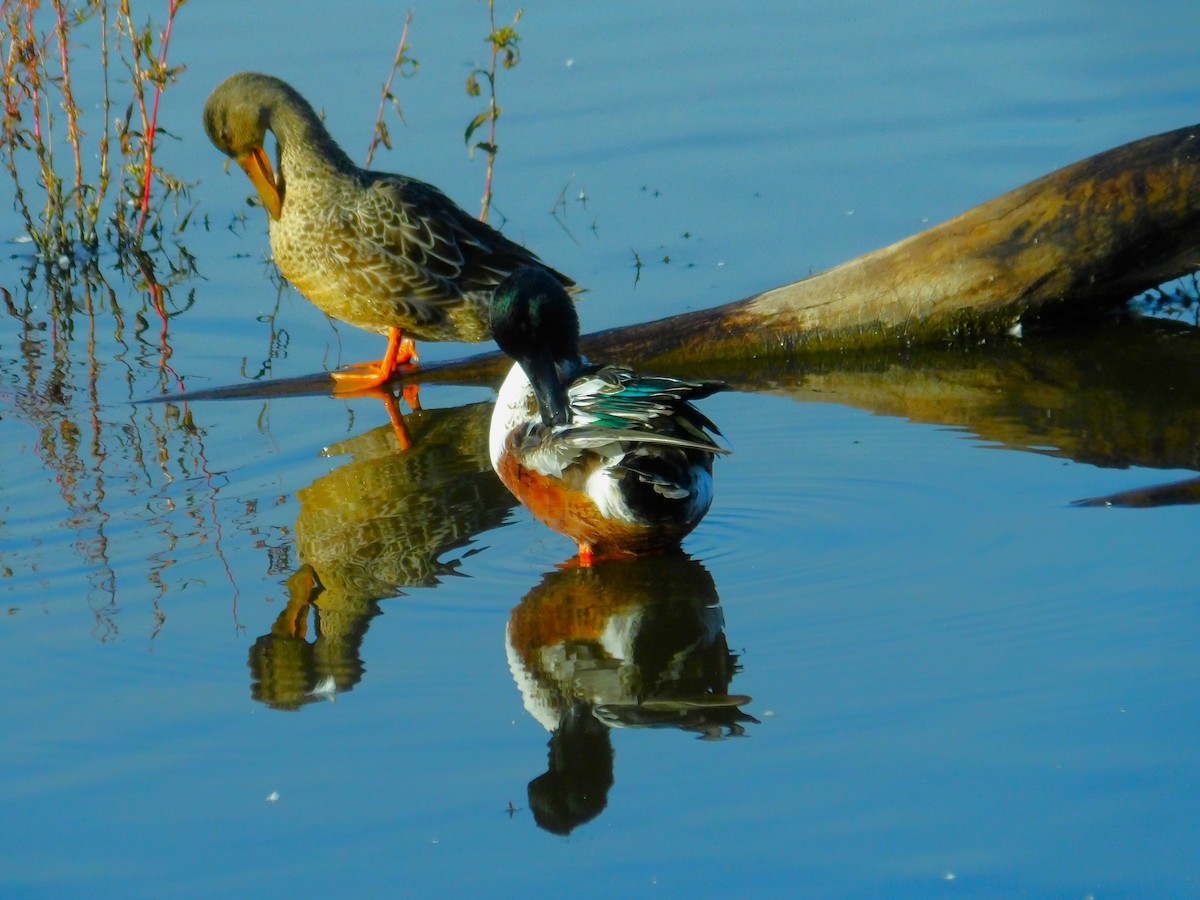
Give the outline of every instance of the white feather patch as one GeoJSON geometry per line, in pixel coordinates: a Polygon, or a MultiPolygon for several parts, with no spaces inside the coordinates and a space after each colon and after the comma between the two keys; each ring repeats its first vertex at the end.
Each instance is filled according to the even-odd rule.
{"type": "Polygon", "coordinates": [[[528,411],[533,394],[532,386],[520,365],[514,363],[500,389],[489,428],[489,451],[493,468],[499,472],[499,463],[508,434],[517,426],[526,424],[530,419],[528,411]]]}

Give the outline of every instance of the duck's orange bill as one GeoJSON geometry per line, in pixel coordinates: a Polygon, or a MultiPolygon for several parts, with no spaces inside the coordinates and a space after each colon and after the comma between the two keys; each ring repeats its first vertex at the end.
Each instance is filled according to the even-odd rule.
{"type": "Polygon", "coordinates": [[[281,211],[281,200],[270,161],[264,148],[258,147],[237,158],[237,162],[246,173],[254,185],[265,209],[272,220],[279,220],[281,211]]]}

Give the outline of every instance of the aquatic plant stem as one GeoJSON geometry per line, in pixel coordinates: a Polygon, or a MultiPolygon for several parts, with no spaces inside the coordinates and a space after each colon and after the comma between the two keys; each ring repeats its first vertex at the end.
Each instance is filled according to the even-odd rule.
{"type": "Polygon", "coordinates": [[[0,15],[5,27],[0,32],[0,88],[3,94],[3,139],[0,150],[14,183],[16,207],[36,247],[38,261],[63,271],[95,260],[105,228],[101,223],[112,176],[111,141],[110,40],[132,42],[127,64],[132,98],[124,123],[114,126],[130,184],[121,191],[122,201],[106,224],[120,254],[155,225],[159,217],[149,215],[153,182],[157,180],[168,196],[185,191],[186,186],[153,165],[160,95],[177,73],[166,66],[174,19],[185,0],[169,0],[171,20],[158,36],[160,47],[155,51],[149,23],[140,31],[133,26],[130,0],[111,4],[98,0],[73,4],[68,0],[0,0],[0,15]],[[78,52],[94,46],[99,51],[99,118],[94,120],[97,139],[90,156],[83,147],[88,109],[77,104],[78,52]],[[62,172],[56,168],[55,152],[65,140],[71,151],[61,151],[62,172]],[[98,29],[99,41],[80,34],[85,25],[98,29]],[[141,128],[129,128],[135,107],[141,114],[141,128]],[[153,102],[144,91],[149,80],[157,87],[153,102]],[[39,10],[46,7],[46,27],[40,31],[39,10]],[[99,177],[90,177],[87,168],[95,159],[99,177]],[[135,234],[132,209],[141,210],[135,234]],[[34,195],[42,200],[39,206],[31,202],[34,195]]]}
{"type": "MultiPolygon", "coordinates": [[[[109,74],[109,55],[108,40],[100,41],[100,51],[103,93],[101,103],[102,120],[105,124],[101,130],[98,149],[99,167],[98,183],[88,217],[94,231],[99,220],[101,207],[110,182],[110,163],[109,159],[110,135],[109,128],[111,105],[109,74]]],[[[99,7],[101,27],[103,35],[109,34],[108,3],[101,3],[99,7]]],[[[98,244],[98,233],[96,239],[98,244]]]]}
{"type": "Polygon", "coordinates": [[[503,52],[502,68],[512,68],[520,62],[519,41],[520,37],[515,28],[524,11],[519,8],[512,23],[498,29],[495,23],[494,0],[488,0],[490,32],[488,38],[491,48],[491,57],[489,69],[476,68],[467,79],[467,91],[470,96],[478,96],[480,92],[477,76],[484,76],[489,82],[489,97],[487,110],[475,116],[468,125],[464,137],[472,155],[475,149],[483,149],[488,155],[485,189],[480,217],[481,221],[487,221],[493,192],[493,182],[495,159],[499,149],[496,143],[496,123],[502,110],[497,103],[496,87],[497,65],[503,52]],[[489,124],[489,140],[470,144],[474,133],[485,121],[489,124]]]}
{"type": "Polygon", "coordinates": [[[496,31],[494,9],[494,0],[488,0],[491,42],[490,83],[489,110],[488,114],[489,124],[488,153],[484,193],[480,218],[484,223],[488,219],[493,191],[493,181],[496,152],[496,141],[497,103],[495,79],[499,46],[495,38],[496,31]]]}
{"type": "MultiPolygon", "coordinates": [[[[135,237],[140,240],[148,217],[153,174],[153,152],[156,135],[156,126],[160,97],[167,78],[166,58],[175,17],[179,9],[188,0],[169,0],[167,21],[160,37],[160,48],[155,75],[155,91],[148,126],[143,129],[143,142],[145,157],[145,166],[139,218],[135,231],[135,237]]],[[[145,120],[145,112],[143,107],[143,120],[145,120]]]]}
{"type": "Polygon", "coordinates": [[[383,119],[387,101],[392,100],[403,123],[404,118],[398,101],[393,94],[391,89],[396,74],[408,59],[406,55],[409,27],[414,15],[410,10],[406,15],[402,32],[390,72],[381,92],[381,96],[374,127],[373,134],[366,156],[365,167],[370,168],[375,150],[380,142],[390,149],[391,145],[386,126],[383,119]]]}
{"type": "Polygon", "coordinates": [[[55,29],[57,40],[61,73],[60,87],[63,97],[62,105],[67,117],[67,138],[72,147],[75,174],[73,191],[79,220],[80,237],[83,237],[84,215],[83,189],[84,185],[79,124],[79,111],[74,101],[70,75],[71,69],[69,55],[69,27],[66,20],[66,9],[62,0],[54,0],[56,23],[55,29]]]}

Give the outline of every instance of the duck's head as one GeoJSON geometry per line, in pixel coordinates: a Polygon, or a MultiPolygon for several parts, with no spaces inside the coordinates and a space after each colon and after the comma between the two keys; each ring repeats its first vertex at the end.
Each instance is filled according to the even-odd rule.
{"type": "Polygon", "coordinates": [[[283,197],[264,145],[266,133],[271,127],[277,105],[300,96],[289,85],[273,77],[256,73],[244,72],[229,77],[210,94],[204,108],[204,125],[211,142],[223,153],[237,162],[250,178],[271,220],[279,220],[283,197]]]}
{"type": "Polygon", "coordinates": [[[566,387],[583,366],[579,350],[579,322],[574,303],[558,280],[542,267],[532,266],[516,270],[495,288],[490,310],[490,325],[493,336],[502,351],[515,360],[527,375],[537,398],[542,421],[547,426],[568,424],[570,420],[570,410],[566,387]]]}

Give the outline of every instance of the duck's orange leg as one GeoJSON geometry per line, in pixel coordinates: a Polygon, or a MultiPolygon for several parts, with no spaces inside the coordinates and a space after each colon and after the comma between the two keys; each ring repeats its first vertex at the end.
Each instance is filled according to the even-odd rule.
{"type": "Polygon", "coordinates": [[[334,393],[341,394],[358,392],[381,386],[389,380],[399,366],[416,363],[418,359],[413,339],[404,337],[399,328],[393,327],[389,329],[389,340],[387,349],[383,358],[374,362],[356,364],[330,374],[335,382],[334,393]]]}
{"type": "Polygon", "coordinates": [[[272,626],[272,633],[276,635],[301,639],[306,639],[308,624],[308,615],[313,600],[322,590],[314,569],[308,564],[304,564],[300,569],[287,579],[289,598],[286,606],[272,626]]]}
{"type": "Polygon", "coordinates": [[[412,445],[412,441],[399,409],[396,397],[388,391],[382,391],[382,397],[398,442],[399,450],[409,450],[412,445]]]}
{"type": "Polygon", "coordinates": [[[405,385],[402,389],[402,396],[407,404],[413,412],[421,410],[419,395],[419,384],[415,383],[411,383],[405,385]]]}

